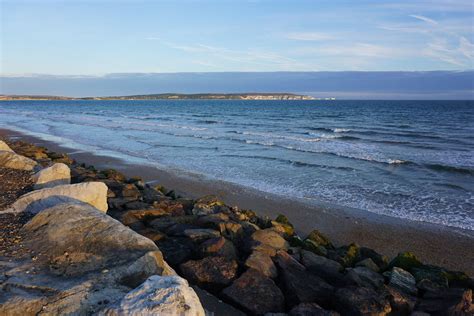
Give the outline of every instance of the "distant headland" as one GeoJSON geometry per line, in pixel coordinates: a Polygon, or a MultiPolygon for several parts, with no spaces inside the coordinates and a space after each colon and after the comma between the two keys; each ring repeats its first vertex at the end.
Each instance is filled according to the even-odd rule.
{"type": "Polygon", "coordinates": [[[229,100],[315,100],[315,98],[311,96],[288,93],[215,93],[193,94],[167,93],[161,94],[132,95],[124,96],[116,96],[94,97],[84,97],[78,98],[61,96],[39,95],[0,95],[0,100],[157,100],[168,99],[172,100],[191,99],[206,99],[229,100]]]}

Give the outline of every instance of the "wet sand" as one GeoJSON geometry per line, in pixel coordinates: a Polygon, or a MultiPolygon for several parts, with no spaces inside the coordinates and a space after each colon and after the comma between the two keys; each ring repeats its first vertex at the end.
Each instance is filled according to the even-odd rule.
{"type": "Polygon", "coordinates": [[[130,164],[120,159],[96,154],[62,146],[56,143],[5,129],[0,129],[0,136],[9,136],[49,148],[50,150],[67,153],[77,161],[92,165],[99,169],[106,168],[113,168],[121,171],[128,176],[140,176],[146,181],[159,183],[183,196],[193,198],[209,194],[217,195],[229,205],[236,205],[241,208],[254,210],[259,214],[273,218],[280,214],[286,215],[294,225],[298,233],[303,236],[313,229],[318,229],[329,237],[336,245],[340,245],[355,242],[360,245],[375,249],[381,253],[391,257],[402,251],[412,251],[425,263],[439,265],[454,270],[461,270],[474,277],[474,253],[471,248],[474,243],[474,231],[452,228],[438,225],[395,218],[359,210],[340,207],[333,205],[322,205],[318,206],[310,205],[301,200],[296,200],[262,192],[221,181],[211,181],[201,176],[172,172],[148,165],[140,164],[130,164]]]}

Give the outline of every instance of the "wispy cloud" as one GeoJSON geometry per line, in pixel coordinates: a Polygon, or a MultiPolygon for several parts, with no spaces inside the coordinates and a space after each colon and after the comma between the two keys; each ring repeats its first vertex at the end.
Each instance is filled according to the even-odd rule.
{"type": "MultiPolygon", "coordinates": [[[[458,25],[453,26],[444,21],[439,21],[423,15],[412,14],[408,16],[423,23],[407,23],[395,26],[385,25],[380,26],[379,28],[390,31],[406,33],[417,33],[424,37],[419,40],[421,48],[414,53],[428,58],[459,67],[463,67],[472,68],[474,59],[474,45],[464,36],[455,31],[460,29],[458,25]]],[[[472,34],[472,28],[468,31],[472,34]]]]}
{"type": "Polygon", "coordinates": [[[317,32],[294,32],[290,33],[286,33],[284,36],[286,39],[302,41],[318,41],[331,40],[336,38],[332,35],[327,33],[317,32]]]}
{"type": "Polygon", "coordinates": [[[412,14],[411,16],[410,14],[410,17],[426,22],[434,25],[438,25],[438,22],[432,19],[425,16],[412,14]]]}

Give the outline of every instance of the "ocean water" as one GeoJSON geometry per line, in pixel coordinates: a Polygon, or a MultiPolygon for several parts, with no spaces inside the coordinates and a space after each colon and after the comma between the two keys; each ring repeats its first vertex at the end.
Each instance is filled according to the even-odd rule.
{"type": "Polygon", "coordinates": [[[78,148],[116,156],[132,161],[144,161],[158,167],[190,172],[272,193],[313,203],[331,203],[391,216],[474,230],[474,103],[470,101],[284,101],[152,100],[148,101],[14,101],[0,102],[0,126],[26,132],[78,148]]]}

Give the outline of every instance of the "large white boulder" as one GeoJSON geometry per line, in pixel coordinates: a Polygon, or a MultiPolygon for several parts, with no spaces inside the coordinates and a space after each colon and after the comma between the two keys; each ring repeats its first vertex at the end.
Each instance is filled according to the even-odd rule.
{"type": "Polygon", "coordinates": [[[104,308],[117,306],[128,293],[154,275],[175,275],[174,271],[166,264],[161,253],[153,241],[136,233],[111,217],[85,203],[59,204],[39,213],[23,226],[21,233],[24,238],[24,247],[34,260],[26,260],[22,258],[7,265],[0,265],[1,284],[0,299],[0,315],[95,315],[104,308]]]}
{"type": "Polygon", "coordinates": [[[155,315],[178,316],[205,316],[204,310],[195,291],[189,286],[186,280],[178,276],[160,276],[156,275],[150,277],[141,285],[127,294],[120,302],[117,307],[106,309],[98,315],[107,316],[121,316],[130,315],[151,316],[155,315]]]}
{"type": "Polygon", "coordinates": [[[6,151],[13,152],[13,151],[5,142],[0,140],[0,151],[6,151]]]}
{"type": "Polygon", "coordinates": [[[9,213],[15,213],[26,212],[34,214],[53,206],[62,203],[67,203],[71,204],[79,202],[83,202],[88,204],[105,213],[108,209],[107,200],[107,194],[108,188],[103,182],[86,182],[82,183],[69,185],[61,185],[51,188],[42,189],[30,192],[22,196],[8,209],[2,212],[9,213]]]}
{"type": "Polygon", "coordinates": [[[33,181],[35,182],[34,187],[35,190],[46,188],[49,188],[60,185],[70,184],[71,179],[70,172],[70,168],[66,164],[62,163],[56,163],[52,165],[52,166],[39,171],[32,176],[33,181]]]}
{"type": "Polygon", "coordinates": [[[0,166],[1,168],[5,168],[30,171],[38,164],[35,161],[21,155],[16,154],[12,151],[0,150],[0,166]]]}

